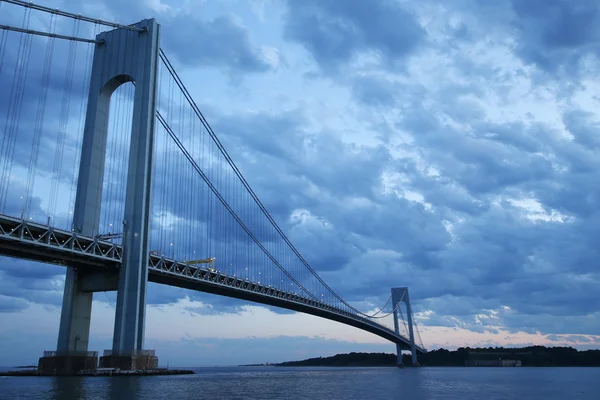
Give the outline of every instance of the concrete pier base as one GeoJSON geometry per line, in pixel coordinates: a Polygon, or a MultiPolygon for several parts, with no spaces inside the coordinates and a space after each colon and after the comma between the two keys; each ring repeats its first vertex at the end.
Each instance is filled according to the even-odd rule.
{"type": "Polygon", "coordinates": [[[420,367],[420,363],[411,364],[407,364],[401,363],[395,365],[399,368],[407,368],[416,367],[420,367]]]}
{"type": "Polygon", "coordinates": [[[140,371],[147,370],[154,370],[158,368],[158,357],[155,355],[154,350],[143,350],[131,355],[113,355],[111,351],[106,351],[104,355],[100,357],[99,364],[100,368],[113,368],[123,370],[129,370],[131,371],[136,370],[140,371]]]}
{"type": "Polygon", "coordinates": [[[85,352],[84,354],[64,355],[59,355],[54,352],[45,352],[45,355],[39,359],[38,366],[39,375],[52,376],[60,376],[75,375],[79,372],[84,370],[93,371],[97,369],[98,363],[98,352],[85,352]]]}

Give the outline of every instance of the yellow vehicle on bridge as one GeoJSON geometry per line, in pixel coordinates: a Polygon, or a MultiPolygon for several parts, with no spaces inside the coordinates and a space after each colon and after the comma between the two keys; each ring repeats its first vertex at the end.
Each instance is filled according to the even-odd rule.
{"type": "Polygon", "coordinates": [[[186,264],[196,266],[199,264],[208,264],[208,269],[214,272],[215,270],[214,265],[215,257],[211,257],[211,258],[186,261],[185,262],[186,264]]]}

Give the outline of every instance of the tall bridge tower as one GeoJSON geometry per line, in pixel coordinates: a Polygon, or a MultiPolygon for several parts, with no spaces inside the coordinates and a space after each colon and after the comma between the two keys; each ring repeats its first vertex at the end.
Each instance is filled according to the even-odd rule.
{"type": "Polygon", "coordinates": [[[94,53],[74,213],[73,232],[91,237],[98,235],[106,154],[110,102],[112,93],[125,82],[135,82],[135,89],[124,217],[122,230],[123,260],[121,268],[115,272],[97,269],[92,271],[69,266],[67,270],[57,347],[57,352],[40,359],[40,367],[66,373],[83,368],[97,361],[97,353],[88,352],[88,346],[93,292],[117,290],[116,314],[112,350],[106,351],[100,362],[101,366],[125,369],[141,369],[156,368],[158,361],[153,352],[143,351],[148,268],[148,252],[153,147],[159,59],[159,26],[153,18],[97,35],[94,53]]]}
{"type": "MultiPolygon", "coordinates": [[[[0,255],[67,266],[56,352],[46,351],[38,363],[41,375],[68,375],[98,366],[98,353],[88,351],[93,297],[95,292],[117,291],[113,344],[100,359],[100,366],[131,370],[155,369],[159,362],[153,351],[144,350],[147,281],[280,307],[329,319],[373,333],[397,344],[398,364],[402,364],[402,350],[412,350],[412,365],[417,363],[417,352],[427,352],[422,343],[415,344],[415,333],[420,342],[406,287],[392,289],[395,331],[384,324],[383,308],[374,315],[365,314],[347,302],[321,279],[277,225],[249,185],[200,111],[170,62],[159,46],[160,27],[153,18],[125,26],[41,6],[19,0],[12,0],[10,4],[73,19],[77,27],[81,20],[111,27],[111,31],[101,33],[93,40],[0,24],[3,39],[5,30],[48,37],[38,104],[30,151],[25,140],[21,152],[29,151],[31,156],[27,172],[26,196],[20,218],[6,205],[11,183],[17,185],[13,197],[23,189],[19,179],[12,179],[12,164],[22,153],[13,151],[18,134],[23,90],[30,56],[31,40],[20,41],[9,100],[8,127],[3,138],[7,144],[0,153],[5,171],[0,178],[0,255]],[[65,130],[69,114],[65,92],[56,140],[56,156],[46,224],[35,221],[27,213],[38,219],[31,201],[46,190],[43,185],[34,191],[40,136],[47,128],[44,117],[55,38],[94,44],[94,49],[72,226],[59,229],[55,192],[60,189],[65,130]],[[132,120],[128,164],[122,158],[117,168],[127,174],[124,209],[109,226],[123,226],[112,233],[122,236],[122,243],[110,242],[99,230],[106,225],[106,205],[102,204],[104,183],[107,166],[111,167],[108,131],[110,104],[118,87],[128,82],[135,84],[132,120]],[[165,162],[167,173],[161,176],[170,185],[160,190],[174,195],[156,202],[164,212],[174,205],[182,210],[175,217],[198,224],[184,224],[175,231],[161,232],[158,248],[173,246],[170,256],[149,251],[152,181],[154,157],[155,123],[166,140],[159,150],[160,159],[182,161],[177,163],[165,162]],[[157,110],[159,66],[167,79],[179,88],[180,102],[168,98],[169,106],[157,110]],[[189,256],[197,251],[208,257],[218,257],[223,265],[207,267],[189,256]],[[409,339],[400,334],[398,318],[402,303],[406,304],[409,339]],[[215,159],[231,173],[221,173],[222,168],[201,167],[207,156],[215,159]],[[180,207],[182,197],[177,189],[189,183],[191,190],[187,194],[190,206],[180,207]],[[198,226],[202,226],[207,243],[197,244],[198,226]],[[253,229],[240,217],[251,210],[253,229]],[[274,246],[266,246],[259,236],[273,238],[274,246]],[[285,268],[287,262],[302,272],[298,275],[285,268]],[[193,119],[187,125],[182,115],[188,110],[193,119]],[[174,175],[181,177],[181,181],[167,179],[174,175]]],[[[69,60],[64,81],[72,82],[75,49],[70,42],[69,60]]],[[[0,53],[9,41],[4,40],[0,53]]]]}
{"type": "MultiPolygon", "coordinates": [[[[392,301],[394,325],[395,332],[399,334],[398,310],[402,303],[406,304],[407,314],[407,320],[409,335],[410,348],[413,367],[418,365],[413,323],[413,319],[412,310],[409,297],[408,288],[406,287],[400,287],[398,288],[392,288],[392,301]]],[[[397,343],[396,345],[397,351],[397,362],[398,366],[403,366],[402,354],[403,346],[397,343]]]]}

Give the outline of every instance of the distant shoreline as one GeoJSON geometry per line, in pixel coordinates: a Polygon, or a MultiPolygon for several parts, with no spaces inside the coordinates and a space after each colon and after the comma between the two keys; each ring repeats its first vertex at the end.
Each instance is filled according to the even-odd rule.
{"type": "MultiPolygon", "coordinates": [[[[515,366],[532,367],[600,367],[600,350],[588,350],[582,351],[569,347],[554,347],[533,346],[520,348],[461,348],[451,351],[442,348],[418,356],[420,366],[477,367],[494,367],[498,366],[511,367],[515,366]]],[[[249,367],[397,367],[397,358],[395,354],[383,353],[350,353],[348,354],[339,354],[329,357],[319,357],[296,361],[288,361],[280,363],[248,364],[239,366],[249,367]]],[[[406,354],[402,356],[404,365],[411,365],[411,356],[406,354]]]]}

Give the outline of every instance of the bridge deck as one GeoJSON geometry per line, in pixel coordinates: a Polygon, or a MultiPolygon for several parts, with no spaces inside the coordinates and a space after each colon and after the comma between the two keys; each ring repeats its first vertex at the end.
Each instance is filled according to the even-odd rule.
{"type": "MultiPolygon", "coordinates": [[[[148,280],[152,282],[236,298],[279,307],[318,316],[350,325],[377,335],[400,345],[404,349],[410,349],[409,340],[386,327],[363,317],[348,312],[319,301],[262,284],[208,269],[161,257],[151,254],[149,258],[149,267],[148,280]]],[[[0,214],[0,255],[60,265],[87,268],[120,268],[123,251],[120,245],[57,229],[44,225],[0,214]]],[[[426,351],[418,345],[416,350],[421,353],[426,351]]]]}

